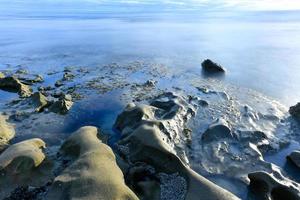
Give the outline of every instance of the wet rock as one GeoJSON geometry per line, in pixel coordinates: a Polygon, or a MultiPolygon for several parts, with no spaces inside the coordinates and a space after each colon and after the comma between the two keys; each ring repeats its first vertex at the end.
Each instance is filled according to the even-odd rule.
{"type": "Polygon", "coordinates": [[[20,82],[20,80],[14,77],[5,77],[0,79],[0,89],[9,91],[13,92],[17,92],[21,97],[28,97],[32,94],[32,90],[29,86],[24,84],[20,82]]]}
{"type": "Polygon", "coordinates": [[[24,69],[18,69],[16,72],[16,74],[28,74],[28,70],[24,69]]]}
{"type": "Polygon", "coordinates": [[[299,200],[300,198],[300,189],[298,184],[288,179],[283,178],[281,181],[278,177],[277,179],[274,174],[269,174],[265,172],[255,172],[248,175],[248,176],[250,180],[250,188],[255,194],[256,195],[262,199],[269,200],[269,199],[276,200],[299,200]]]}
{"type": "Polygon", "coordinates": [[[293,162],[299,169],[300,167],[300,151],[295,151],[293,152],[289,155],[287,157],[291,162],[292,160],[292,164],[293,162]]]}
{"type": "Polygon", "coordinates": [[[20,122],[30,117],[31,113],[30,112],[22,111],[15,111],[10,115],[9,119],[15,121],[20,122]]]}
{"type": "Polygon", "coordinates": [[[144,84],[144,86],[149,87],[155,87],[157,83],[158,82],[153,80],[149,80],[145,82],[147,83],[144,84]]]}
{"type": "Polygon", "coordinates": [[[298,103],[294,106],[290,107],[289,112],[295,119],[300,120],[300,103],[298,103]]]}
{"type": "Polygon", "coordinates": [[[159,172],[168,174],[172,174],[177,173],[182,179],[186,181],[187,187],[181,187],[182,192],[187,200],[194,200],[204,198],[208,200],[223,199],[238,199],[237,197],[225,190],[214,184],[187,167],[175,153],[171,146],[166,142],[166,137],[154,123],[149,123],[140,126],[127,137],[123,139],[120,143],[122,145],[126,145],[129,149],[129,153],[126,158],[132,163],[139,162],[144,162],[152,166],[159,172]]]}
{"type": "Polygon", "coordinates": [[[40,83],[44,81],[43,77],[40,75],[27,75],[25,76],[17,76],[18,79],[23,83],[28,85],[32,85],[36,83],[40,83]]]}
{"type": "Polygon", "coordinates": [[[227,139],[232,139],[233,137],[233,136],[229,127],[228,126],[227,122],[223,119],[218,119],[218,120],[211,124],[208,129],[204,132],[201,138],[203,142],[209,142],[222,140],[227,139]]]}
{"type": "Polygon", "coordinates": [[[35,111],[37,112],[41,112],[49,105],[48,102],[47,98],[40,92],[37,92],[33,94],[30,98],[30,104],[34,106],[35,107],[35,111]]]}
{"type": "Polygon", "coordinates": [[[6,148],[8,144],[9,141],[14,137],[15,133],[14,127],[6,121],[6,117],[0,114],[0,152],[6,148]]]}
{"type": "Polygon", "coordinates": [[[213,73],[225,73],[225,69],[221,66],[218,64],[214,62],[209,59],[207,59],[203,61],[202,64],[202,70],[203,68],[204,72],[213,73]]]}
{"type": "Polygon", "coordinates": [[[73,104],[72,99],[73,98],[69,95],[64,95],[60,97],[58,101],[54,102],[49,108],[50,111],[55,113],[62,114],[67,114],[68,112],[71,108],[73,104]]]}
{"type": "Polygon", "coordinates": [[[63,156],[70,156],[73,160],[72,164],[65,169],[58,177],[56,177],[45,199],[53,200],[52,199],[62,200],[67,199],[108,199],[131,200],[137,200],[137,197],[125,184],[122,172],[117,165],[115,156],[111,148],[101,142],[97,137],[97,127],[83,127],[74,133],[65,141],[60,150],[63,156]]]}
{"type": "MultiPolygon", "coordinates": [[[[122,133],[124,138],[119,142],[118,147],[120,150],[120,155],[130,164],[144,163],[153,167],[155,172],[150,176],[160,177],[159,173],[167,176],[160,176],[166,180],[162,180],[158,183],[160,186],[160,197],[155,199],[174,199],[178,198],[183,199],[194,200],[203,198],[208,200],[223,199],[238,199],[234,195],[212,183],[189,168],[187,164],[188,162],[185,155],[185,149],[190,137],[185,134],[186,124],[187,120],[195,113],[195,107],[191,106],[189,99],[170,93],[166,93],[159,96],[151,102],[150,106],[146,105],[140,105],[130,104],[118,118],[115,125],[122,133]],[[165,191],[170,190],[176,191],[176,194],[169,192],[165,191]],[[171,185],[172,180],[174,184],[178,181],[178,185],[171,185]]],[[[157,192],[155,179],[151,179],[147,183],[145,180],[142,184],[151,185],[152,190],[157,192]]],[[[132,185],[140,185],[140,181],[132,185]]]]}
{"type": "Polygon", "coordinates": [[[72,80],[75,76],[75,75],[69,72],[65,72],[63,76],[62,82],[63,81],[67,81],[72,80]]]}

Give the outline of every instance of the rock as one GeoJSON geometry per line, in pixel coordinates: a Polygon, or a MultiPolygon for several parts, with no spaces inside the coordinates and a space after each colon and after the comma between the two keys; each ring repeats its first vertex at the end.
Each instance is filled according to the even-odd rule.
{"type": "Polygon", "coordinates": [[[36,139],[32,139],[28,140],[9,146],[0,156],[0,170],[7,170],[13,172],[14,174],[25,173],[29,171],[34,168],[38,167],[43,161],[45,158],[45,156],[42,150],[42,149],[46,147],[46,144],[40,139],[34,138],[36,139]]]}
{"type": "Polygon", "coordinates": [[[300,167],[300,151],[295,151],[293,152],[289,155],[287,157],[291,162],[292,160],[292,164],[293,162],[299,169],[300,167]]]}
{"type": "Polygon", "coordinates": [[[1,72],[0,73],[0,79],[4,78],[5,76],[5,74],[1,72]]]}
{"type": "Polygon", "coordinates": [[[0,115],[0,153],[5,148],[10,140],[14,137],[15,133],[14,127],[6,121],[6,117],[5,117],[2,115],[0,115]]]}
{"type": "Polygon", "coordinates": [[[28,97],[32,94],[32,90],[29,86],[24,84],[20,82],[20,80],[14,77],[5,77],[0,79],[0,89],[9,91],[13,92],[17,92],[21,97],[28,97]]]}
{"type": "Polygon", "coordinates": [[[67,81],[72,80],[75,76],[75,75],[69,72],[65,72],[63,76],[62,82],[63,81],[67,81]]]}
{"type": "Polygon", "coordinates": [[[128,160],[132,163],[139,162],[144,162],[154,167],[157,171],[161,173],[172,174],[177,173],[181,177],[187,182],[187,187],[182,188],[187,190],[183,192],[186,200],[196,200],[200,199],[213,200],[234,200],[238,199],[234,195],[209,181],[192,170],[183,163],[179,157],[175,155],[173,150],[169,144],[165,142],[166,137],[154,123],[149,123],[140,126],[127,137],[120,141],[120,145],[124,145],[129,148],[129,152],[127,156],[128,160]]]}
{"type": "Polygon", "coordinates": [[[16,71],[16,74],[28,74],[28,70],[24,69],[20,69],[16,71]]]}
{"type": "Polygon", "coordinates": [[[202,70],[203,68],[204,72],[213,73],[225,73],[225,69],[221,66],[218,64],[214,62],[209,59],[207,59],[203,61],[202,64],[202,70]]]}
{"type": "Polygon", "coordinates": [[[23,83],[28,85],[32,85],[36,83],[40,83],[44,81],[43,77],[40,75],[33,75],[29,74],[27,75],[17,76],[18,79],[23,83]]]}
{"type": "Polygon", "coordinates": [[[261,172],[255,172],[248,175],[248,176],[250,180],[250,188],[255,194],[256,195],[262,199],[266,199],[266,200],[270,199],[275,200],[299,200],[300,198],[300,192],[299,185],[296,183],[288,179],[285,178],[282,180],[277,179],[274,174],[269,174],[265,172],[259,171],[261,172]]]}
{"type": "Polygon", "coordinates": [[[223,119],[218,119],[218,120],[211,124],[208,129],[204,132],[201,138],[203,142],[209,142],[233,138],[233,136],[229,127],[228,126],[227,122],[223,119]]]}
{"type": "Polygon", "coordinates": [[[144,86],[149,87],[155,87],[157,83],[158,82],[153,80],[149,80],[145,82],[147,83],[144,84],[144,86]]]}
{"type": "Polygon", "coordinates": [[[290,107],[289,111],[290,115],[294,117],[295,119],[300,120],[300,102],[298,103],[294,106],[290,107]]]}
{"type": "Polygon", "coordinates": [[[38,112],[42,112],[44,109],[45,108],[49,105],[48,102],[47,98],[40,92],[37,92],[33,94],[30,98],[30,104],[34,106],[35,107],[35,111],[38,112]]]}
{"type": "Polygon", "coordinates": [[[213,200],[223,199],[228,200],[238,199],[236,196],[214,184],[192,170],[187,165],[188,161],[185,154],[185,149],[190,138],[185,132],[187,120],[195,113],[195,108],[191,106],[188,99],[171,93],[166,93],[159,96],[152,101],[150,105],[141,105],[129,104],[123,113],[119,115],[114,126],[122,133],[123,138],[118,142],[118,148],[121,157],[128,162],[131,168],[141,163],[145,163],[146,166],[151,166],[153,170],[142,169],[130,176],[134,178],[131,183],[135,188],[138,187],[139,195],[143,197],[150,195],[146,192],[146,188],[151,188],[152,193],[156,194],[158,190],[162,191],[159,198],[155,194],[151,199],[179,199],[196,200],[200,199],[213,200]],[[173,192],[166,192],[166,190],[172,190],[173,192]],[[156,179],[160,179],[159,183],[156,179]]]}
{"type": "Polygon", "coordinates": [[[45,143],[40,139],[31,139],[9,146],[0,156],[0,174],[1,172],[0,181],[0,199],[3,199],[13,192],[17,188],[21,186],[25,186],[29,185],[35,187],[42,185],[49,181],[52,177],[51,168],[45,165],[45,156],[43,150],[45,147],[45,143]]]}
{"type": "Polygon", "coordinates": [[[58,101],[54,102],[50,107],[49,110],[52,112],[62,114],[67,114],[68,112],[71,108],[73,104],[72,99],[73,98],[69,95],[64,95],[60,97],[58,101]]]}
{"type": "Polygon", "coordinates": [[[60,87],[64,85],[62,81],[60,80],[59,80],[55,82],[55,87],[60,87]]]}
{"type": "Polygon", "coordinates": [[[137,200],[138,198],[125,184],[122,172],[117,165],[115,156],[111,148],[101,142],[97,137],[97,127],[83,127],[74,133],[65,141],[60,150],[63,156],[67,156],[72,157],[74,161],[57,177],[56,177],[45,198],[50,200],[55,199],[59,200],[70,199],[88,199],[92,200],[101,199],[137,200]]]}

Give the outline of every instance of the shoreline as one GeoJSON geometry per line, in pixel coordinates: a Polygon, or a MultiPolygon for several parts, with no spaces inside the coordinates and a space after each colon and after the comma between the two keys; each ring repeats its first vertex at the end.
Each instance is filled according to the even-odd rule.
{"type": "MultiPolygon", "coordinates": [[[[174,74],[163,65],[135,62],[124,65],[112,64],[96,68],[68,67],[61,71],[50,71],[45,75],[32,74],[23,69],[3,73],[5,77],[15,76],[23,92],[16,91],[26,97],[19,98],[17,94],[10,97],[1,105],[2,111],[8,119],[6,123],[13,124],[16,133],[0,155],[0,159],[7,150],[22,142],[26,142],[31,138],[40,138],[47,144],[45,150],[34,142],[33,147],[40,151],[41,155],[23,155],[33,160],[43,160],[29,167],[27,165],[22,173],[12,173],[9,164],[2,169],[12,177],[24,181],[24,186],[31,186],[33,190],[25,188],[25,194],[32,195],[37,199],[46,197],[53,189],[57,179],[66,176],[66,172],[73,174],[70,167],[81,161],[94,167],[94,162],[87,161],[77,154],[74,158],[69,158],[70,154],[58,156],[74,131],[86,126],[97,126],[101,141],[94,146],[110,144],[117,163],[112,165],[122,170],[121,176],[111,179],[126,188],[120,192],[130,193],[131,199],[142,198],[149,199],[149,187],[153,188],[154,199],[169,199],[170,181],[178,182],[178,187],[173,189],[177,191],[173,199],[196,199],[194,188],[211,188],[212,192],[207,198],[233,199],[238,198],[208,181],[205,177],[226,177],[223,185],[226,189],[226,181],[238,187],[242,185],[246,188],[251,182],[247,175],[258,171],[267,172],[270,176],[264,179],[268,183],[274,182],[283,187],[282,181],[297,185],[292,179],[293,174],[285,175],[285,171],[274,166],[264,160],[265,155],[279,152],[300,137],[296,133],[300,128],[288,114],[288,109],[276,101],[252,90],[226,84],[214,78],[204,79],[193,74],[174,74]],[[30,174],[43,173],[42,180],[32,180],[27,176],[30,174]],[[165,155],[172,157],[169,168],[163,165],[165,155]],[[151,137],[142,136],[148,131],[151,137]],[[271,177],[273,173],[280,174],[275,177],[271,177]],[[125,119],[118,120],[123,114],[125,119]],[[130,148],[131,143],[138,144],[130,148]],[[144,180],[141,175],[148,177],[144,180]],[[151,154],[155,155],[152,159],[151,154]]],[[[18,190],[23,189],[7,184],[7,188],[1,194],[0,198],[18,194],[18,190]]],[[[244,191],[230,191],[242,199],[251,199],[244,191]]],[[[297,189],[289,188],[289,193],[297,195],[297,189]]],[[[8,156],[11,162],[16,162],[13,154],[8,156]]],[[[92,189],[87,191],[91,196],[96,192],[92,189]]],[[[75,144],[85,149],[87,144],[75,144]]],[[[79,183],[86,177],[78,176],[79,183]]],[[[13,181],[6,175],[2,179],[13,181]]],[[[102,184],[99,178],[94,184],[102,184]]],[[[87,152],[98,151],[90,148],[87,152]]],[[[251,176],[253,181],[257,176],[251,176]]],[[[93,176],[87,179],[93,181],[93,176]]],[[[204,195],[201,189],[199,195],[204,195]]],[[[102,169],[100,165],[95,168],[102,169]]]]}

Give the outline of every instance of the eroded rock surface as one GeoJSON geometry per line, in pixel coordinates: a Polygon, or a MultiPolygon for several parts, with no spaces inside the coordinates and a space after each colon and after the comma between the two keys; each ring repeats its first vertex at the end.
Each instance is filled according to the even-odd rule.
{"type": "Polygon", "coordinates": [[[45,147],[45,143],[39,139],[30,139],[10,146],[2,153],[0,155],[0,170],[1,174],[0,179],[0,199],[3,199],[5,197],[13,190],[17,187],[29,184],[33,186],[37,184],[37,185],[46,180],[42,180],[42,173],[38,169],[41,165],[45,158],[45,154],[42,152],[45,147]]]}
{"type": "Polygon", "coordinates": [[[64,156],[68,156],[73,159],[73,163],[69,166],[57,177],[55,179],[53,184],[49,190],[46,199],[52,200],[79,199],[87,199],[91,200],[106,199],[133,200],[138,200],[136,196],[125,184],[122,172],[117,165],[115,156],[111,148],[101,142],[97,137],[97,128],[93,127],[83,127],[71,135],[64,143],[61,147],[61,152],[64,156]]]}
{"type": "MultiPolygon", "coordinates": [[[[157,188],[153,191],[162,190],[169,187],[172,188],[170,181],[168,186],[165,182],[155,184],[155,177],[160,177],[159,173],[164,173],[170,176],[177,173],[178,174],[176,179],[180,184],[176,185],[176,190],[181,191],[176,194],[162,193],[155,199],[186,199],[190,200],[203,199],[207,200],[230,199],[238,199],[234,195],[209,181],[192,170],[188,167],[185,152],[186,141],[188,141],[189,136],[184,134],[184,129],[186,121],[195,113],[195,108],[189,100],[171,93],[167,93],[152,101],[151,106],[130,104],[122,114],[120,114],[116,122],[115,127],[121,131],[124,137],[119,143],[119,151],[126,161],[134,165],[142,162],[155,168],[144,174],[149,174],[147,183],[147,176],[144,177],[144,180],[137,179],[133,187],[143,188],[144,185],[151,185],[157,188]]],[[[138,194],[145,198],[145,193],[138,194]]]]}
{"type": "Polygon", "coordinates": [[[60,99],[56,101],[50,106],[49,110],[55,113],[64,114],[66,114],[71,108],[73,104],[72,97],[69,95],[62,95],[62,96],[58,98],[60,99]]]}

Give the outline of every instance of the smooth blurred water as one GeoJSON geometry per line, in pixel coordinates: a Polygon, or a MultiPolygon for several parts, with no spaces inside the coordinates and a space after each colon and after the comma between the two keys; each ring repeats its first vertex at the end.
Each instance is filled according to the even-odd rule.
{"type": "Polygon", "coordinates": [[[75,15],[58,13],[45,15],[0,15],[0,69],[5,69],[19,65],[23,66],[39,73],[71,65],[90,66],[101,65],[107,63],[116,62],[121,63],[142,60],[167,64],[174,71],[181,73],[187,70],[200,72],[202,59],[210,58],[227,68],[228,72],[224,80],[235,84],[252,88],[272,96],[289,105],[293,104],[300,100],[300,12],[265,12],[228,14],[228,13],[207,14],[199,12],[189,13],[154,13],[144,14],[140,13],[114,14],[107,13],[103,14],[81,12],[75,15]]]}

